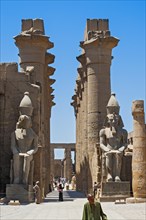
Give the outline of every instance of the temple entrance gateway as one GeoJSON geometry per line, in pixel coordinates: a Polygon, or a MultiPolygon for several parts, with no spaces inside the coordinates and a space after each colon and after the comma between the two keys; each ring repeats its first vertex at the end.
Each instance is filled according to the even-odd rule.
{"type": "Polygon", "coordinates": [[[61,177],[66,178],[66,180],[71,181],[72,176],[75,171],[74,168],[75,167],[74,162],[74,158],[72,157],[73,153],[75,158],[75,143],[53,143],[51,144],[50,145],[51,153],[50,157],[51,155],[50,161],[51,159],[51,172],[50,174],[52,178],[56,178],[61,177]],[[54,152],[56,149],[59,150],[64,150],[64,154],[62,159],[55,159],[55,155],[54,152]]]}

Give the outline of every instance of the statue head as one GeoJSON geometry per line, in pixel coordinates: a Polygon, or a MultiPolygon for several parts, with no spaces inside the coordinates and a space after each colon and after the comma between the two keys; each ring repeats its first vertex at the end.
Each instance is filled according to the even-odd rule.
{"type": "Polygon", "coordinates": [[[118,103],[118,101],[117,101],[115,96],[117,96],[113,93],[112,93],[107,105],[107,114],[113,114],[114,113],[118,115],[119,113],[120,107],[118,103]]]}
{"type": "Polygon", "coordinates": [[[125,127],[124,126],[121,116],[119,114],[120,107],[117,100],[116,99],[114,92],[112,95],[111,93],[111,96],[107,105],[107,114],[104,124],[104,126],[109,127],[115,127],[113,128],[118,129],[118,127],[121,128],[125,127]]]}
{"type": "Polygon", "coordinates": [[[33,108],[31,100],[29,96],[29,92],[25,92],[24,95],[24,96],[20,103],[19,108],[20,115],[23,115],[32,116],[33,108]]]}

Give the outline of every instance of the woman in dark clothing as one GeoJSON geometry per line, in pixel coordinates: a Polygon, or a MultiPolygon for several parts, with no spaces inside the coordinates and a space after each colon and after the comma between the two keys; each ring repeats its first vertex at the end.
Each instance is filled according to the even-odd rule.
{"type": "Polygon", "coordinates": [[[59,201],[63,201],[63,191],[64,187],[62,187],[62,184],[59,184],[58,188],[59,194],[59,201]]]}

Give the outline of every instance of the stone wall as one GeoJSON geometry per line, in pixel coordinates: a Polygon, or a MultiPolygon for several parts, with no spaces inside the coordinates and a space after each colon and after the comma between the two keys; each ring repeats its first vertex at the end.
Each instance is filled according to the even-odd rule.
{"type": "Polygon", "coordinates": [[[0,72],[1,76],[0,85],[1,89],[0,94],[0,135],[0,147],[0,154],[1,158],[0,162],[1,174],[0,182],[1,180],[1,188],[2,192],[5,188],[5,185],[10,182],[10,161],[12,158],[12,153],[10,148],[11,144],[11,139],[10,139],[12,131],[14,131],[19,115],[19,108],[18,108],[21,100],[22,100],[25,91],[29,91],[31,95],[32,101],[34,107],[33,122],[33,128],[38,135],[39,129],[39,120],[38,120],[40,116],[39,107],[40,103],[36,100],[39,100],[40,94],[40,90],[39,86],[28,83],[27,76],[19,72],[18,71],[18,67],[16,63],[2,63],[4,64],[0,64],[0,72]]]}

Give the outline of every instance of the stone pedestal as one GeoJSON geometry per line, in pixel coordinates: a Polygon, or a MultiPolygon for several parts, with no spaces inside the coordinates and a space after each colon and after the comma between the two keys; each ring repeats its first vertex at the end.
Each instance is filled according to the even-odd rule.
{"type": "Polygon", "coordinates": [[[6,189],[6,197],[7,201],[14,200],[19,200],[20,203],[27,203],[34,202],[34,196],[33,187],[31,186],[27,187],[29,188],[27,189],[26,185],[20,184],[7,184],[6,189]]]}
{"type": "Polygon", "coordinates": [[[117,199],[125,199],[130,196],[130,182],[126,181],[127,182],[110,182],[102,183],[101,186],[101,192],[100,201],[115,201],[117,199]]]}
{"type": "Polygon", "coordinates": [[[141,198],[129,197],[131,198],[126,198],[126,203],[146,203],[146,198],[141,198]]]}

